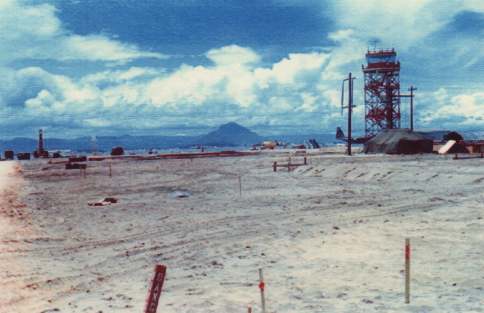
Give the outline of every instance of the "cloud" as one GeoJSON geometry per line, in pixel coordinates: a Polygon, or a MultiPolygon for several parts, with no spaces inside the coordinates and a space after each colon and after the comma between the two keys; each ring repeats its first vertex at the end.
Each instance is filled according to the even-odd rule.
{"type": "Polygon", "coordinates": [[[87,36],[71,35],[60,39],[61,49],[58,49],[56,53],[52,53],[60,60],[78,60],[101,61],[126,61],[141,58],[165,58],[167,57],[159,53],[151,52],[141,51],[134,45],[119,42],[108,38],[102,35],[89,35],[87,36]]]}
{"type": "Polygon", "coordinates": [[[162,74],[163,74],[163,69],[148,68],[146,67],[133,66],[125,70],[111,70],[93,73],[82,77],[82,82],[88,84],[94,84],[100,87],[109,85],[118,84],[124,82],[132,81],[145,80],[149,78],[153,78],[162,74]]]}
{"type": "Polygon", "coordinates": [[[338,25],[341,27],[354,29],[360,36],[368,38],[378,38],[388,45],[394,44],[398,41],[400,47],[404,45],[407,46],[413,42],[422,38],[441,27],[445,21],[445,15],[439,14],[439,11],[447,12],[444,8],[445,4],[438,5],[435,11],[427,10],[433,1],[426,0],[399,0],[389,1],[367,0],[343,0],[334,2],[338,25]]]}
{"type": "Polygon", "coordinates": [[[360,36],[367,39],[376,38],[380,39],[384,45],[391,46],[397,45],[401,48],[405,49],[429,35],[439,30],[447,24],[460,12],[468,10],[479,12],[484,12],[484,5],[482,1],[467,0],[459,1],[421,0],[395,0],[391,1],[369,0],[339,0],[332,2],[332,7],[337,25],[341,29],[353,29],[360,36]]]}
{"type": "Polygon", "coordinates": [[[235,45],[230,45],[215,49],[211,49],[206,53],[206,57],[216,64],[219,65],[232,65],[234,64],[243,65],[260,62],[260,56],[250,48],[242,47],[235,45]]]}
{"type": "MultiPolygon", "coordinates": [[[[413,1],[337,1],[333,6],[336,28],[326,35],[333,44],[316,52],[291,53],[271,62],[256,49],[233,44],[207,50],[198,64],[178,64],[169,68],[146,66],[127,66],[126,62],[140,58],[164,58],[160,53],[142,50],[137,46],[119,41],[102,34],[79,35],[68,31],[57,17],[56,8],[49,4],[31,5],[11,0],[0,2],[0,34],[5,38],[0,45],[0,121],[7,126],[27,125],[31,127],[50,125],[81,131],[87,128],[95,132],[110,129],[155,129],[180,125],[217,125],[234,119],[248,126],[292,126],[295,131],[331,129],[343,122],[339,109],[341,80],[351,70],[357,77],[355,124],[363,123],[361,64],[370,39],[378,38],[382,45],[391,45],[392,40],[398,40],[399,54],[412,60],[427,72],[415,77],[435,76],[434,71],[441,70],[443,62],[434,61],[440,56],[457,68],[472,67],[482,61],[482,50],[478,49],[480,43],[472,37],[466,38],[467,44],[460,48],[461,39],[437,40],[454,17],[463,10],[481,10],[480,2],[464,1],[462,8],[450,3],[437,7],[438,2],[429,0],[413,1]],[[21,59],[52,59],[63,62],[72,60],[114,62],[116,66],[107,69],[103,66],[80,77],[56,73],[40,66],[9,66],[21,59]],[[427,41],[436,44],[422,45],[427,41]],[[442,49],[446,45],[452,49],[442,49]]],[[[427,127],[444,124],[483,125],[483,93],[467,91],[464,81],[464,89],[451,92],[444,88],[436,90],[433,84],[426,90],[419,86],[417,117],[420,125],[427,127]]]]}
{"type": "Polygon", "coordinates": [[[484,92],[476,92],[460,94],[453,94],[444,88],[440,88],[433,92],[423,95],[424,99],[422,105],[423,107],[419,115],[420,122],[425,126],[439,126],[445,128],[455,128],[457,124],[462,128],[482,127],[484,124],[484,92]]]}
{"type": "MultiPolygon", "coordinates": [[[[133,67],[122,70],[110,70],[86,75],[77,79],[65,75],[53,74],[39,67],[28,67],[13,72],[14,82],[11,94],[19,95],[15,104],[19,112],[23,112],[23,119],[32,119],[34,123],[45,124],[55,116],[57,123],[95,128],[111,127],[140,128],[164,127],[176,122],[190,124],[198,123],[214,125],[234,119],[241,121],[250,126],[262,122],[273,125],[284,124],[297,121],[297,116],[303,116],[327,106],[333,96],[327,87],[321,86],[322,74],[330,56],[325,53],[293,53],[268,66],[257,66],[251,62],[262,59],[256,52],[248,48],[231,45],[207,52],[207,55],[216,56],[217,62],[206,66],[182,65],[169,72],[163,69],[147,67],[133,67]],[[251,57],[241,57],[239,63],[220,54],[226,51],[240,53],[251,57]],[[285,118],[280,114],[292,114],[293,116],[285,118]]],[[[13,107],[13,98],[4,98],[5,104],[13,107]]],[[[320,125],[319,118],[312,121],[308,121],[306,125],[320,125]]]]}
{"type": "MultiPolygon", "coordinates": [[[[271,77],[281,84],[293,84],[300,81],[301,75],[307,76],[310,75],[317,75],[321,73],[319,72],[328,59],[328,55],[324,53],[294,53],[283,59],[279,62],[273,65],[270,71],[271,77]]],[[[305,79],[301,80],[305,82],[305,79]]]]}
{"type": "Polygon", "coordinates": [[[40,4],[36,5],[28,4],[22,1],[10,0],[3,0],[0,6],[0,62],[5,64],[14,61],[24,59],[51,59],[63,61],[75,60],[125,62],[140,58],[165,58],[164,54],[141,50],[134,45],[121,42],[102,34],[80,35],[74,34],[67,30],[56,15],[57,11],[55,7],[49,4],[40,4]]]}

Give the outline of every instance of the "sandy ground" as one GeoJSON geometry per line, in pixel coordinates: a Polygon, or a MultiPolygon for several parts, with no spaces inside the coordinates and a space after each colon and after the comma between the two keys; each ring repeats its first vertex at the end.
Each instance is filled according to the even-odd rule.
{"type": "Polygon", "coordinates": [[[288,156],[269,153],[254,157],[183,160],[112,161],[113,177],[109,177],[108,161],[88,163],[87,177],[82,178],[77,170],[65,171],[62,165],[47,164],[46,159],[22,163],[0,162],[0,312],[16,313],[65,312],[142,312],[155,263],[167,264],[168,272],[158,311],[167,313],[196,312],[246,312],[247,304],[252,304],[255,312],[259,312],[258,268],[264,268],[268,312],[484,312],[484,159],[456,160],[444,156],[368,156],[314,155],[309,158],[310,164],[292,171],[272,171],[272,161],[284,162],[288,156]],[[412,304],[404,304],[403,287],[403,246],[406,236],[412,241],[412,304]],[[108,196],[119,198],[119,203],[101,207],[88,207],[88,203],[108,196]],[[177,191],[190,192],[187,198],[174,197],[177,191]],[[238,175],[242,180],[242,195],[239,194],[238,175]]]}

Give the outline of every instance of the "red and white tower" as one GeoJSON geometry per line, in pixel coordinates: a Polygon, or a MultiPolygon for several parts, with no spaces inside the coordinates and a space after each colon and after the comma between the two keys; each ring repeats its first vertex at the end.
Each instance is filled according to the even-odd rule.
{"type": "Polygon", "coordinates": [[[380,50],[368,51],[366,55],[367,65],[362,67],[364,75],[365,107],[365,130],[366,136],[372,136],[384,129],[400,128],[400,83],[399,79],[400,65],[396,58],[396,53],[394,49],[389,50],[380,50]]]}
{"type": "Polygon", "coordinates": [[[37,152],[39,157],[42,157],[44,154],[44,147],[43,130],[41,129],[39,129],[39,135],[37,152]]]}

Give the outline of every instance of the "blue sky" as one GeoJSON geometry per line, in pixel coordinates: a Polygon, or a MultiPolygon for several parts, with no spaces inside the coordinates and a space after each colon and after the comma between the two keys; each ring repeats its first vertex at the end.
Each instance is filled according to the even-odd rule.
{"type": "MultiPolygon", "coordinates": [[[[484,129],[484,2],[477,0],[446,1],[432,0],[381,1],[373,0],[339,0],[209,1],[59,0],[33,1],[1,0],[0,7],[0,137],[34,136],[36,129],[42,127],[51,137],[72,137],[84,135],[141,134],[195,134],[229,121],[236,121],[263,134],[332,132],[336,126],[345,124],[339,106],[340,81],[351,70],[357,78],[355,88],[356,105],[355,129],[363,129],[363,100],[361,67],[369,43],[376,40],[378,48],[396,48],[402,66],[401,81],[403,92],[411,84],[418,86],[416,126],[420,128],[484,129]]],[[[407,125],[407,105],[404,101],[402,124],[407,125]]]]}

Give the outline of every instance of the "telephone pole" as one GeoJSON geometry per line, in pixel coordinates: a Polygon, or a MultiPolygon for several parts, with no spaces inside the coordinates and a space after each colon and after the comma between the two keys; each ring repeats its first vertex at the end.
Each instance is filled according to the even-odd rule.
{"type": "Polygon", "coordinates": [[[352,110],[354,106],[353,103],[353,81],[356,77],[352,77],[352,73],[350,72],[347,78],[343,80],[342,87],[341,102],[341,106],[342,110],[346,108],[348,109],[347,131],[348,135],[347,142],[347,155],[351,156],[352,154],[351,148],[352,144],[352,110]],[[344,86],[346,81],[348,81],[348,105],[344,107],[344,86]]]}
{"type": "Polygon", "coordinates": [[[404,94],[399,94],[394,96],[394,98],[410,98],[410,130],[413,131],[414,129],[413,115],[414,115],[413,111],[414,111],[413,103],[414,93],[412,93],[418,89],[411,85],[408,90],[410,91],[410,94],[402,95],[404,94]]]}
{"type": "Polygon", "coordinates": [[[410,130],[413,131],[414,129],[414,113],[413,100],[414,96],[413,92],[417,90],[412,84],[408,90],[410,91],[410,130]]]}

